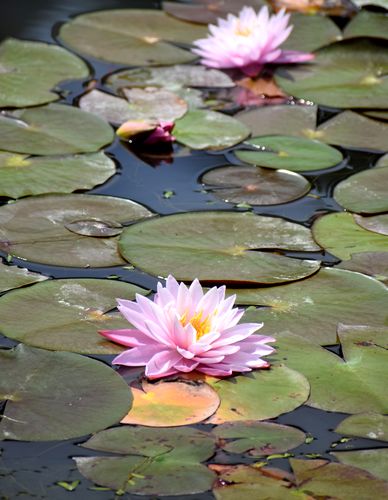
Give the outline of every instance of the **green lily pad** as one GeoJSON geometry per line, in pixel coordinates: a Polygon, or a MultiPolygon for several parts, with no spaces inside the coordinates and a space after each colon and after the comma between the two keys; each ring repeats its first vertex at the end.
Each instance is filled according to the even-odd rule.
{"type": "Polygon", "coordinates": [[[252,456],[265,456],[288,451],[304,443],[305,439],[305,434],[296,428],[277,424],[269,422],[236,422],[219,425],[212,432],[221,440],[220,447],[226,451],[233,453],[247,453],[252,456]]]}
{"type": "Polygon", "coordinates": [[[388,184],[388,167],[381,167],[360,172],[349,177],[335,186],[334,193],[334,199],[342,206],[346,209],[353,212],[364,213],[370,214],[388,211],[388,199],[386,187],[388,184]]]}
{"type": "Polygon", "coordinates": [[[243,124],[234,118],[218,112],[205,110],[192,110],[175,122],[174,135],[179,142],[193,149],[205,149],[218,150],[227,148],[233,146],[247,138],[251,131],[243,124]]]}
{"type": "Polygon", "coordinates": [[[367,471],[373,475],[388,482],[388,449],[372,449],[370,450],[339,451],[330,453],[341,463],[359,468],[367,471]]]}
{"type": "Polygon", "coordinates": [[[105,196],[99,196],[76,194],[71,195],[47,195],[25,199],[0,207],[0,250],[23,259],[50,265],[73,267],[104,267],[124,264],[125,262],[119,255],[117,247],[117,237],[89,237],[74,233],[72,229],[67,228],[68,223],[93,220],[104,222],[109,221],[121,223],[130,222],[154,215],[142,206],[130,200],[105,196]]]}
{"type": "Polygon", "coordinates": [[[247,145],[250,150],[238,149],[235,154],[240,160],[263,167],[285,169],[298,172],[299,171],[319,170],[332,167],[341,162],[343,158],[341,153],[337,150],[316,140],[312,140],[288,136],[265,136],[261,137],[256,137],[244,142],[242,148],[247,145]]]}
{"type": "Polygon", "coordinates": [[[63,25],[59,32],[59,39],[72,49],[82,54],[113,63],[135,66],[166,65],[190,62],[196,59],[195,55],[168,42],[189,43],[206,35],[206,28],[174,19],[160,11],[148,9],[115,9],[89,13],[80,15],[63,25]]]}
{"type": "Polygon", "coordinates": [[[299,279],[315,272],[319,267],[319,262],[294,259],[267,252],[252,251],[258,249],[284,249],[306,251],[314,251],[320,248],[315,245],[307,228],[278,218],[263,217],[247,212],[243,213],[223,212],[219,211],[177,214],[133,225],[124,230],[120,238],[120,252],[131,264],[157,276],[166,276],[172,273],[178,280],[191,281],[195,278],[206,281],[261,283],[277,283],[299,279]]]}
{"type": "Polygon", "coordinates": [[[203,66],[186,64],[166,67],[147,67],[128,69],[114,73],[107,78],[106,85],[111,88],[116,92],[125,88],[140,87],[150,87],[166,88],[174,90],[185,87],[229,88],[236,86],[231,78],[223,72],[215,69],[210,69],[203,66]]]}
{"type": "Polygon", "coordinates": [[[49,104],[49,105],[35,108],[17,110],[0,116],[0,149],[13,152],[37,155],[53,155],[95,152],[112,141],[114,137],[113,131],[109,125],[99,118],[69,105],[49,104]]]}
{"type": "Polygon", "coordinates": [[[290,202],[303,196],[309,192],[311,188],[310,184],[305,178],[298,174],[285,170],[278,170],[274,171],[258,167],[228,166],[210,170],[202,177],[202,181],[205,185],[206,189],[210,190],[216,197],[231,203],[247,203],[251,205],[270,205],[290,202]]]}
{"type": "Polygon", "coordinates": [[[68,156],[51,157],[37,157],[4,152],[0,152],[0,196],[6,196],[12,198],[50,193],[68,193],[82,189],[90,189],[99,184],[103,183],[113,175],[116,170],[114,162],[103,153],[68,156]]]}
{"type": "MultiPolygon", "coordinates": [[[[365,10],[361,10],[346,26],[344,32],[344,38],[364,37],[368,37],[388,39],[388,15],[381,13],[372,12],[365,10]]],[[[384,6],[388,8],[388,3],[384,6]]]]}
{"type": "Polygon", "coordinates": [[[388,416],[371,413],[364,413],[366,414],[353,415],[345,419],[339,424],[335,430],[336,433],[348,436],[352,436],[388,442],[388,416]]]}
{"type": "Polygon", "coordinates": [[[312,101],[322,105],[340,108],[370,108],[385,109],[387,105],[388,80],[384,76],[388,69],[388,55],[382,42],[375,40],[361,40],[357,39],[334,44],[322,49],[318,52],[313,64],[305,65],[286,70],[282,69],[277,70],[276,82],[287,94],[312,101]]]}
{"type": "Polygon", "coordinates": [[[201,493],[210,489],[216,475],[199,462],[209,459],[214,454],[215,448],[214,436],[191,428],[158,429],[137,427],[114,428],[102,432],[94,436],[81,446],[89,449],[119,454],[119,457],[75,457],[78,469],[84,476],[98,484],[124,492],[143,495],[179,495],[201,493]]]}
{"type": "Polygon", "coordinates": [[[247,289],[233,290],[237,295],[237,303],[247,305],[256,305],[267,306],[246,313],[246,321],[263,321],[265,326],[259,331],[265,335],[277,336],[277,333],[286,330],[319,344],[326,345],[336,343],[336,330],[338,323],[367,323],[371,325],[380,326],[388,319],[385,305],[388,293],[385,286],[374,279],[349,271],[327,268],[323,268],[315,275],[302,283],[297,283],[261,289],[247,289]]]}
{"type": "Polygon", "coordinates": [[[31,272],[24,268],[13,266],[6,265],[0,262],[0,293],[34,283],[48,279],[48,277],[38,273],[31,272]]]}
{"type": "Polygon", "coordinates": [[[356,214],[354,214],[354,219],[358,225],[372,232],[384,235],[388,235],[388,214],[384,214],[366,217],[356,214]]]}
{"type": "Polygon", "coordinates": [[[385,383],[388,373],[387,328],[371,328],[367,331],[349,328],[337,334],[341,343],[344,360],[325,349],[314,344],[304,337],[292,335],[288,332],[278,336],[276,357],[289,367],[303,374],[309,380],[311,391],[307,405],[327,411],[349,413],[360,413],[368,411],[380,413],[388,412],[388,400],[385,389],[385,383]]]}
{"type": "Polygon", "coordinates": [[[308,52],[312,52],[326,45],[328,45],[342,38],[341,32],[334,22],[328,17],[321,15],[308,15],[295,13],[290,16],[289,24],[294,26],[290,35],[282,45],[282,49],[289,50],[294,50],[308,52]]]}
{"type": "Polygon", "coordinates": [[[85,278],[83,279],[70,279],[50,280],[36,285],[11,292],[0,298],[0,331],[6,336],[32,346],[52,350],[70,351],[85,354],[117,354],[123,351],[123,347],[109,341],[98,334],[98,330],[131,328],[128,323],[119,313],[109,313],[116,305],[116,298],[134,299],[136,293],[144,295],[147,291],[134,285],[117,281],[85,278]]]}
{"type": "Polygon", "coordinates": [[[337,267],[341,269],[345,269],[358,272],[369,275],[382,282],[388,285],[388,252],[363,252],[359,253],[351,254],[350,259],[340,263],[337,267]]]}
{"type": "Polygon", "coordinates": [[[387,167],[388,165],[388,153],[380,158],[376,164],[377,169],[378,168],[383,167],[387,167]]]}
{"type": "Polygon", "coordinates": [[[221,403],[215,414],[207,422],[217,424],[228,422],[255,420],[264,420],[276,417],[284,413],[291,411],[300,406],[308,399],[310,388],[308,381],[302,374],[283,365],[279,365],[266,369],[252,371],[247,377],[242,375],[224,380],[206,377],[206,381],[214,388],[219,395],[221,403]]]}
{"type": "Polygon", "coordinates": [[[148,89],[128,89],[124,90],[125,96],[128,100],[105,93],[98,90],[93,90],[84,95],[79,102],[80,109],[94,114],[106,121],[119,125],[126,121],[133,120],[170,121],[174,121],[184,115],[188,108],[186,102],[174,93],[164,89],[146,88],[148,89]]]}
{"type": "Polygon", "coordinates": [[[19,40],[10,38],[2,42],[0,46],[0,107],[18,107],[33,106],[47,103],[58,99],[59,95],[51,90],[62,80],[87,78],[89,72],[87,65],[79,58],[59,46],[38,42],[19,40]]]}
{"type": "Polygon", "coordinates": [[[343,212],[338,212],[325,215],[319,218],[314,224],[312,228],[314,237],[318,244],[334,255],[343,260],[349,260],[352,254],[364,252],[388,252],[388,236],[372,232],[363,228],[357,224],[352,214],[343,212]]]}
{"type": "Polygon", "coordinates": [[[32,441],[60,440],[81,436],[100,430],[117,423],[131,405],[131,396],[126,383],[114,370],[102,363],[89,358],[70,353],[57,353],[28,347],[21,344],[14,349],[0,351],[1,378],[0,383],[0,400],[7,401],[0,425],[0,439],[8,439],[32,441]]]}
{"type": "Polygon", "coordinates": [[[385,498],[388,494],[388,482],[382,480],[377,478],[371,474],[358,468],[343,464],[333,463],[323,460],[306,460],[290,459],[290,463],[296,478],[296,484],[298,492],[307,494],[311,498],[337,498],[343,500],[378,498],[385,498]]]}
{"type": "Polygon", "coordinates": [[[367,111],[363,111],[363,114],[368,116],[379,120],[386,121],[388,120],[388,111],[372,110],[365,110],[367,111]]]}

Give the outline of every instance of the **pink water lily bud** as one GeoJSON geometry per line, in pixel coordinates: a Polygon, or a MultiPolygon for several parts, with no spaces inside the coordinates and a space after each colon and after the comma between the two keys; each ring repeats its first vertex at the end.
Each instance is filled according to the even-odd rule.
{"type": "Polygon", "coordinates": [[[145,139],[144,144],[150,145],[161,142],[171,142],[175,140],[175,137],[171,133],[174,126],[174,122],[170,121],[161,121],[148,137],[145,139]]]}
{"type": "Polygon", "coordinates": [[[129,139],[140,134],[149,133],[143,140],[143,144],[150,145],[162,142],[171,142],[175,140],[171,133],[175,123],[171,121],[163,121],[157,122],[146,120],[129,120],[121,125],[117,130],[116,133],[121,139],[129,139]]]}
{"type": "Polygon", "coordinates": [[[211,288],[205,294],[197,278],[188,288],[184,283],[179,283],[170,275],[164,288],[160,282],[153,301],[140,295],[136,295],[136,301],[118,299],[118,308],[121,313],[131,324],[132,328],[121,330],[104,330],[99,333],[112,341],[130,348],[116,357],[112,363],[129,366],[145,366],[145,373],[148,378],[154,379],[184,372],[198,371],[212,376],[221,377],[229,376],[234,372],[245,372],[260,368],[269,368],[269,362],[260,358],[272,353],[275,349],[265,344],[276,341],[272,337],[257,335],[255,332],[262,327],[262,323],[239,323],[245,311],[234,307],[235,295],[225,298],[225,286],[211,288]]]}
{"type": "Polygon", "coordinates": [[[314,55],[310,53],[283,50],[279,47],[289,36],[293,27],[288,25],[290,15],[285,13],[284,8],[276,14],[270,15],[267,6],[262,7],[257,14],[252,7],[244,6],[238,16],[229,14],[226,19],[218,19],[217,25],[209,25],[210,33],[207,38],[195,40],[193,52],[200,56],[202,65],[214,68],[239,68],[250,77],[258,76],[264,64],[297,63],[313,60],[314,55]]]}

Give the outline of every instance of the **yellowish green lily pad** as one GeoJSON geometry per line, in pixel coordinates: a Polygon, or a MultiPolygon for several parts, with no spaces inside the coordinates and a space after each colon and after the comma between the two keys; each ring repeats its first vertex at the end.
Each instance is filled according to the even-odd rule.
{"type": "Polygon", "coordinates": [[[345,419],[336,427],[335,432],[346,436],[351,436],[388,442],[388,415],[383,415],[375,413],[365,413],[363,414],[353,415],[345,419]]]}

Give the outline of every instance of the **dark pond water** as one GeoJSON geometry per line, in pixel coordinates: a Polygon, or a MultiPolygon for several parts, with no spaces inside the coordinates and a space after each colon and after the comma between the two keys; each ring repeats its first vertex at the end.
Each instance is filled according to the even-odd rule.
{"type": "MultiPolygon", "coordinates": [[[[105,151],[119,164],[118,173],[106,183],[89,192],[96,194],[112,195],[132,199],[146,206],[158,214],[168,214],[196,210],[237,210],[234,206],[217,200],[212,194],[204,191],[199,180],[202,174],[211,168],[234,162],[229,155],[194,152],[190,154],[175,145],[174,155],[140,159],[117,140],[105,151]],[[174,195],[167,200],[163,195],[164,191],[173,191],[174,195]]],[[[94,485],[81,476],[70,457],[92,455],[96,452],[76,447],[85,438],[60,442],[27,443],[23,442],[0,442],[0,500],[11,499],[46,498],[58,500],[73,498],[107,500],[116,497],[112,491],[98,491],[93,489],[94,485]],[[70,481],[81,480],[75,491],[69,493],[55,483],[59,481],[70,481]]],[[[0,37],[12,36],[23,39],[54,42],[59,24],[76,14],[93,10],[129,7],[159,7],[159,1],[143,0],[15,0],[2,5],[0,37]]],[[[368,168],[374,164],[379,155],[356,151],[342,150],[345,160],[330,173],[305,175],[313,185],[311,193],[317,197],[306,196],[289,204],[254,208],[255,213],[279,216],[309,226],[317,215],[327,212],[341,210],[331,196],[334,185],[340,180],[357,171],[368,168]]],[[[306,407],[302,407],[275,420],[280,423],[293,425],[314,436],[314,441],[295,449],[294,455],[317,454],[332,460],[328,453],[341,437],[331,431],[346,415],[325,412],[306,407]]],[[[114,274],[122,280],[155,289],[156,279],[142,272],[112,268],[86,269],[53,267],[19,261],[14,258],[15,263],[56,278],[67,277],[107,277],[114,274]]],[[[61,85],[63,92],[63,102],[74,104],[87,83],[61,85]]],[[[93,71],[92,78],[98,79],[120,67],[112,64],[104,64],[94,61],[88,61],[93,71]]],[[[375,448],[377,443],[366,440],[355,439],[347,443],[340,443],[336,449],[375,448]]],[[[231,457],[224,453],[211,460],[221,464],[231,462],[231,457]]],[[[329,266],[338,260],[329,254],[323,254],[323,262],[329,266]]],[[[288,461],[278,458],[271,463],[281,468],[288,468],[288,461]]],[[[15,344],[0,335],[0,347],[9,347],[15,344]]],[[[321,122],[332,115],[333,110],[320,110],[321,122]]],[[[210,493],[183,497],[199,499],[214,498],[210,493]]],[[[337,348],[333,346],[332,351],[340,355],[337,348]]],[[[103,360],[111,361],[107,355],[103,360]]]]}

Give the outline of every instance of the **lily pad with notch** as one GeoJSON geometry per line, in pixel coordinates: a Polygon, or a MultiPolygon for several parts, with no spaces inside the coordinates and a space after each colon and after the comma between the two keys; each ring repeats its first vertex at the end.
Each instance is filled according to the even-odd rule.
{"type": "Polygon", "coordinates": [[[215,450],[215,438],[210,434],[192,428],[164,429],[126,426],[118,428],[106,430],[95,435],[81,446],[93,450],[114,453],[120,456],[102,456],[74,457],[81,474],[97,484],[132,494],[165,496],[163,495],[180,495],[201,493],[211,488],[212,484],[216,477],[214,473],[201,463],[211,457],[215,450]]]}
{"type": "Polygon", "coordinates": [[[117,423],[128,410],[131,404],[131,395],[125,382],[113,369],[98,361],[72,353],[49,352],[44,350],[28,347],[21,344],[11,350],[0,350],[0,363],[2,376],[0,382],[0,400],[7,401],[0,423],[0,439],[8,439],[30,441],[62,440],[81,436],[100,430],[117,423]]]}
{"type": "Polygon", "coordinates": [[[68,47],[84,55],[112,63],[135,66],[162,65],[185,63],[195,60],[196,56],[188,51],[178,47],[173,43],[187,44],[206,35],[206,29],[201,26],[177,20],[160,11],[151,9],[116,9],[81,14],[60,27],[59,36],[60,40],[68,47]]]}
{"type": "Polygon", "coordinates": [[[107,225],[130,223],[134,221],[153,216],[146,208],[130,200],[106,196],[73,194],[69,195],[46,195],[25,199],[0,207],[0,249],[20,258],[44,264],[71,267],[108,267],[126,263],[119,255],[117,247],[118,236],[109,236],[101,237],[107,225]],[[96,225],[100,225],[97,237],[80,235],[79,227],[83,223],[89,226],[89,230],[96,231],[96,225]],[[77,224],[78,232],[74,232],[74,224],[77,224]],[[91,218],[95,222],[90,224],[91,218]]]}
{"type": "Polygon", "coordinates": [[[45,106],[28,109],[21,109],[0,115],[0,149],[7,151],[36,155],[52,155],[88,153],[97,151],[104,146],[112,142],[114,138],[113,129],[105,122],[91,113],[87,113],[71,106],[56,104],[50,104],[45,106]]]}
{"type": "Polygon", "coordinates": [[[122,297],[129,299],[134,299],[136,294],[146,295],[147,291],[137,286],[123,282],[109,280],[81,278],[83,279],[70,279],[50,280],[11,292],[0,298],[0,330],[5,336],[32,346],[52,350],[69,351],[84,354],[117,354],[123,351],[123,347],[111,342],[99,335],[98,330],[107,329],[122,329],[129,328],[128,323],[118,312],[109,312],[116,307],[116,297],[122,297]]]}
{"type": "Polygon", "coordinates": [[[337,340],[336,330],[338,323],[346,323],[363,322],[376,326],[384,325],[388,318],[385,305],[388,296],[388,292],[385,286],[372,278],[350,271],[328,268],[323,268],[315,275],[300,283],[292,283],[280,286],[257,289],[248,289],[230,290],[237,295],[237,303],[243,305],[264,306],[257,309],[246,311],[246,321],[263,321],[264,325],[260,333],[277,337],[278,333],[286,330],[298,335],[302,335],[307,340],[323,345],[335,344],[337,340]]]}
{"type": "Polygon", "coordinates": [[[63,80],[86,78],[90,74],[87,65],[79,58],[61,47],[50,44],[8,38],[0,44],[0,107],[21,107],[41,105],[59,99],[60,95],[52,89],[63,80]]]}
{"type": "Polygon", "coordinates": [[[335,166],[343,160],[342,154],[337,150],[319,141],[289,136],[265,136],[261,137],[256,137],[244,142],[240,149],[236,150],[236,156],[241,160],[259,166],[270,168],[291,170],[296,172],[326,169],[335,166]]]}
{"type": "Polygon", "coordinates": [[[89,189],[103,183],[116,173],[116,168],[114,162],[102,152],[80,155],[75,155],[40,157],[9,153],[0,151],[0,196],[5,196],[13,198],[50,193],[70,193],[76,190],[89,189]]]}
{"type": "Polygon", "coordinates": [[[278,283],[297,280],[315,273],[319,267],[319,262],[295,259],[279,255],[275,252],[283,249],[301,251],[316,251],[320,248],[312,241],[310,231],[304,227],[279,218],[258,216],[252,213],[213,212],[194,212],[172,215],[132,225],[123,231],[120,238],[120,252],[132,265],[157,276],[166,276],[172,273],[177,280],[190,281],[196,278],[207,282],[252,283],[278,283]],[[267,249],[272,251],[257,251],[267,249]]]}
{"type": "Polygon", "coordinates": [[[247,203],[251,205],[270,205],[286,203],[304,196],[310,191],[311,187],[310,183],[303,177],[296,173],[285,170],[277,170],[275,171],[259,167],[241,166],[229,166],[216,168],[205,173],[201,180],[207,190],[208,190],[218,198],[230,203],[247,203]]]}

